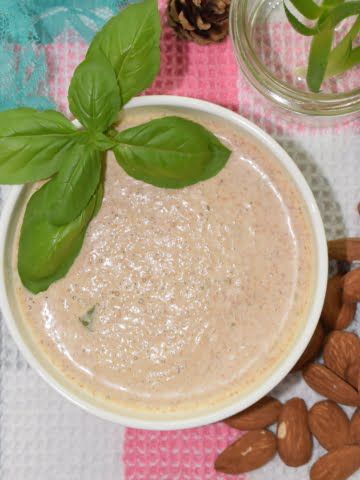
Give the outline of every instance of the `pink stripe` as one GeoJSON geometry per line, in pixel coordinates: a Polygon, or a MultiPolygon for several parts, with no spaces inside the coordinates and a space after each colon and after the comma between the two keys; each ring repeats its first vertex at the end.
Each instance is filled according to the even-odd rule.
{"type": "MultiPolygon", "coordinates": [[[[259,94],[254,89],[239,72],[229,39],[218,45],[200,46],[176,39],[169,29],[165,26],[161,45],[162,57],[160,73],[146,94],[165,94],[180,95],[203,99],[219,104],[234,110],[253,121],[271,134],[277,135],[287,133],[303,131],[311,132],[313,128],[297,121],[275,108],[259,94]]],[[[67,92],[71,76],[76,66],[84,57],[87,46],[79,41],[72,43],[57,43],[45,46],[49,67],[49,83],[50,93],[60,110],[68,114],[67,92]]],[[[286,71],[278,70],[278,76],[283,79],[289,79],[297,65],[304,63],[306,49],[305,46],[306,40],[299,39],[295,41],[294,34],[287,25],[276,24],[271,34],[271,43],[278,51],[269,50],[267,61],[276,63],[275,57],[284,47],[284,39],[291,46],[285,55],[290,66],[286,71]]],[[[359,70],[355,69],[343,78],[344,86],[354,88],[358,83],[359,70]]],[[[350,123],[332,128],[336,131],[347,130],[357,130],[360,126],[360,119],[350,123]]],[[[263,51],[266,52],[266,44],[269,40],[267,34],[259,38],[259,42],[263,42],[263,51]]]]}
{"type": "Polygon", "coordinates": [[[145,94],[166,94],[187,96],[195,98],[204,99],[237,111],[239,107],[237,83],[238,77],[238,70],[232,50],[230,39],[218,45],[200,46],[176,39],[171,30],[165,26],[161,45],[162,57],[160,73],[153,84],[145,94]]]}
{"type": "Polygon", "coordinates": [[[205,427],[181,431],[167,432],[156,432],[132,429],[126,429],[123,459],[125,463],[125,479],[130,480],[223,480],[231,478],[239,480],[245,480],[245,476],[227,476],[214,472],[213,463],[218,453],[239,436],[239,432],[230,428],[223,424],[219,423],[205,427]]]}
{"type": "MultiPolygon", "coordinates": [[[[153,84],[144,94],[165,94],[186,96],[203,99],[219,104],[237,111],[239,107],[237,86],[238,70],[232,51],[230,40],[218,45],[203,47],[175,39],[169,29],[165,27],[161,47],[162,56],[160,72],[153,84]]],[[[45,46],[49,68],[49,83],[50,93],[61,111],[68,113],[67,92],[71,76],[77,64],[83,60],[87,46],[79,41],[71,44],[53,44],[45,46]]]]}

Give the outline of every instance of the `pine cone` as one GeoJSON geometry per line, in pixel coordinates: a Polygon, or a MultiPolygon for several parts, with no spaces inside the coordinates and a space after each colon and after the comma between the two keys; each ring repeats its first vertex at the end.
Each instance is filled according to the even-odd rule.
{"type": "Polygon", "coordinates": [[[167,11],[169,24],[175,31],[179,37],[187,39],[203,45],[223,40],[228,35],[228,20],[230,0],[169,0],[167,11]]]}

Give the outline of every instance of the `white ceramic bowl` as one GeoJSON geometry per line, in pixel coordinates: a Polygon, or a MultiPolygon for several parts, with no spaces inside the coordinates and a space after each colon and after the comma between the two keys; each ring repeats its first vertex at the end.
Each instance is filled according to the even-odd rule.
{"type": "Polygon", "coordinates": [[[311,307],[303,329],[286,357],[261,384],[250,392],[232,399],[230,403],[212,410],[190,413],[186,417],[168,414],[163,416],[118,408],[114,409],[107,404],[96,401],[83,392],[77,390],[56,370],[39,350],[25,328],[11,285],[12,272],[11,251],[17,215],[26,187],[18,186],[10,188],[9,194],[1,216],[0,243],[0,306],[7,325],[17,345],[29,363],[42,377],[49,384],[65,397],[88,412],[108,420],[132,427],[165,430],[193,427],[207,424],[221,420],[248,407],[265,395],[283,379],[294,365],[308,344],[318,321],[323,303],[326,287],[328,268],[327,247],[322,220],[316,202],[308,185],[298,168],[287,154],[270,136],[253,124],[235,113],[226,109],[207,102],[188,98],[172,96],[151,96],[137,98],[131,101],[126,108],[149,106],[174,107],[218,116],[249,134],[273,154],[288,172],[296,185],[307,206],[312,226],[316,250],[315,283],[311,307]]]}

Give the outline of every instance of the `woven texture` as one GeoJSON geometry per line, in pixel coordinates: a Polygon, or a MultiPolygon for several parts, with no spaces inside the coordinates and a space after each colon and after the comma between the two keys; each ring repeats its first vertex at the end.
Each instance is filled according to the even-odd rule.
{"type": "MultiPolygon", "coordinates": [[[[1,322],[0,339],[0,480],[122,480],[215,480],[227,478],[214,472],[212,466],[215,456],[239,434],[221,424],[180,432],[150,432],[126,429],[124,442],[122,428],[97,419],[80,411],[50,389],[27,365],[11,339],[3,322],[1,322]]],[[[229,40],[219,45],[201,47],[176,40],[169,30],[165,29],[162,41],[162,65],[160,74],[147,93],[154,94],[177,94],[209,100],[240,112],[273,135],[284,147],[302,170],[316,197],[325,223],[328,237],[334,238],[345,233],[360,236],[360,221],[356,206],[360,199],[360,191],[358,175],[360,152],[360,122],[334,129],[315,129],[290,121],[257,96],[238,71],[229,40]]],[[[85,54],[86,44],[67,30],[54,43],[44,46],[49,73],[49,90],[59,108],[67,113],[66,93],[72,71],[85,54]]],[[[261,469],[244,477],[251,480],[307,480],[309,466],[297,469],[287,468],[278,459],[261,469]]],[[[305,386],[299,375],[292,375],[275,392],[283,401],[295,395],[303,396],[310,407],[318,397],[305,386]]],[[[282,33],[277,25],[271,34],[274,38],[282,33]]],[[[359,319],[351,328],[359,331],[359,319]]],[[[5,200],[7,190],[3,188],[2,193],[5,200]]],[[[321,450],[315,445],[316,455],[321,450]]],[[[353,479],[360,479],[359,473],[353,479]]]]}
{"type": "MultiPolygon", "coordinates": [[[[128,429],[126,433],[125,451],[126,475],[126,480],[173,480],[177,479],[186,480],[200,480],[225,479],[229,477],[220,474],[216,475],[213,469],[213,463],[217,452],[223,449],[237,437],[239,433],[222,424],[215,424],[206,427],[184,431],[164,432],[148,432],[140,430],[128,429]]],[[[238,476],[239,479],[245,479],[245,476],[238,476]]]]}

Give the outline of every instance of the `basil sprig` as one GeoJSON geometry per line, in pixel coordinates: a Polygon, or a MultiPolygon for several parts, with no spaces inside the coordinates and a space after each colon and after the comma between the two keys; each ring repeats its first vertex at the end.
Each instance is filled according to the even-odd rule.
{"type": "Polygon", "coordinates": [[[360,47],[355,45],[355,40],[360,31],[360,1],[328,0],[323,0],[321,5],[316,4],[313,0],[289,0],[301,15],[309,20],[317,21],[313,26],[306,25],[297,18],[290,10],[287,6],[284,0],[284,6],[286,15],[293,28],[300,34],[313,37],[310,50],[306,78],[309,89],[314,92],[319,92],[322,84],[324,80],[333,76],[341,74],[360,63],[360,47]],[[333,48],[334,35],[336,27],[344,20],[353,16],[357,16],[351,28],[339,43],[333,48]]]}
{"type": "Polygon", "coordinates": [[[70,110],[83,126],[79,130],[60,113],[53,111],[40,112],[30,109],[19,109],[0,113],[0,183],[24,183],[47,179],[46,183],[31,196],[26,208],[20,234],[18,257],[18,270],[22,283],[33,293],[41,292],[66,274],[81,249],[87,228],[101,206],[103,195],[103,163],[106,150],[112,149],[120,166],[130,175],[139,180],[164,188],[179,188],[205,180],[217,174],[227,162],[230,152],[214,135],[198,124],[179,117],[164,117],[118,133],[112,126],[118,117],[118,112],[127,101],[150,85],[158,72],[160,60],[160,22],[156,0],[144,0],[144,2],[129,6],[109,21],[95,37],[89,48],[85,59],[76,69],[70,84],[68,95],[70,110]]]}

